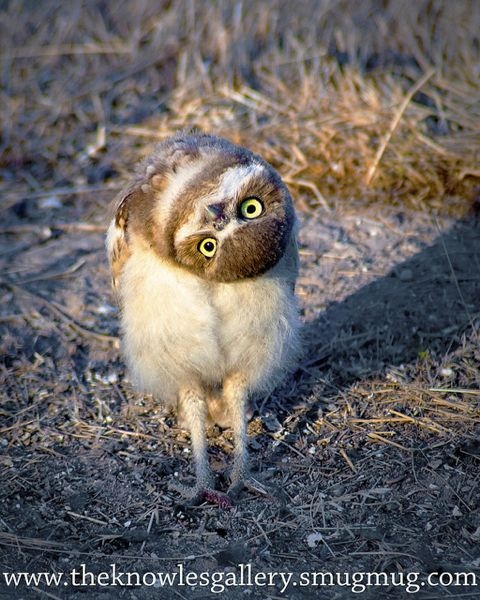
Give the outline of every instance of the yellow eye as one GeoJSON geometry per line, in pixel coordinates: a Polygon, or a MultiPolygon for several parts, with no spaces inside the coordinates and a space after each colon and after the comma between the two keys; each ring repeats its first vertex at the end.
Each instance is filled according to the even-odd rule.
{"type": "Polygon", "coordinates": [[[263,206],[261,202],[256,198],[247,198],[241,203],[240,207],[240,211],[242,216],[247,219],[254,219],[258,217],[262,214],[263,210],[263,206]]]}
{"type": "Polygon", "coordinates": [[[200,242],[198,246],[198,250],[207,258],[212,258],[216,252],[217,246],[217,241],[213,238],[206,238],[200,242]]]}

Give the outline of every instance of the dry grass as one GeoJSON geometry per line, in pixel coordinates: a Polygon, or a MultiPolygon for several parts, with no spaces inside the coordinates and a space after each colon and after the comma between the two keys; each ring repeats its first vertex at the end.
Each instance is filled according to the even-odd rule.
{"type": "Polygon", "coordinates": [[[36,165],[25,184],[28,191],[39,191],[46,174],[54,172],[54,185],[85,185],[77,169],[71,169],[82,158],[94,160],[106,149],[105,167],[130,164],[132,149],[161,138],[178,129],[194,127],[223,134],[254,147],[280,169],[304,206],[335,205],[338,199],[382,199],[423,208],[426,203],[445,211],[444,196],[470,195],[479,178],[478,26],[480,10],[476,2],[408,2],[408,11],[399,3],[333,1],[300,3],[293,14],[289,2],[224,2],[122,3],[122,7],[88,1],[73,9],[53,3],[29,4],[28,11],[12,1],[2,20],[3,98],[3,165],[36,165]]]}
{"type": "MultiPolygon", "coordinates": [[[[479,311],[478,187],[480,180],[480,4],[474,0],[442,1],[335,0],[292,2],[214,1],[33,2],[0,2],[2,133],[0,150],[1,234],[0,283],[0,443],[0,545],[6,570],[22,564],[24,555],[35,564],[59,568],[59,556],[90,557],[102,565],[113,559],[137,565],[183,560],[195,568],[213,569],[252,560],[259,568],[301,570],[306,561],[317,569],[418,569],[422,571],[478,568],[478,430],[480,422],[479,311]],[[196,128],[226,136],[257,151],[278,168],[294,194],[304,226],[301,239],[302,269],[299,286],[307,352],[294,376],[272,396],[259,400],[249,429],[252,466],[276,493],[267,499],[246,496],[234,511],[221,513],[214,507],[179,507],[166,482],[177,473],[189,471],[189,439],[151,398],[133,394],[118,355],[117,322],[108,291],[108,275],[103,255],[104,208],[132,166],[158,140],[182,128],[196,128]]],[[[232,447],[229,432],[212,432],[212,461],[221,473],[232,447]]]]}

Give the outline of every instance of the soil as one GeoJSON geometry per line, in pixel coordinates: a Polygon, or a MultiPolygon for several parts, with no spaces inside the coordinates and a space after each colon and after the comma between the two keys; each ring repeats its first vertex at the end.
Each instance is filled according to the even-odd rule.
{"type": "MultiPolygon", "coordinates": [[[[2,100],[0,162],[0,600],[302,599],[477,599],[480,576],[480,377],[479,68],[480,2],[352,0],[286,2],[90,0],[78,2],[0,0],[0,94],[2,100]],[[110,287],[104,243],[108,204],[153,143],[181,129],[200,129],[246,145],[277,167],[289,186],[299,212],[301,269],[297,290],[303,324],[303,356],[276,392],[253,402],[249,428],[250,471],[268,491],[245,490],[231,508],[205,503],[192,507],[172,489],[171,482],[191,483],[193,476],[189,437],[155,399],[133,391],[121,357],[117,311],[110,287]]],[[[225,490],[232,452],[231,431],[211,429],[209,453],[219,490],[225,490]]]]}
{"type": "MultiPolygon", "coordinates": [[[[267,497],[246,490],[231,510],[208,504],[192,507],[168,487],[172,480],[190,481],[192,469],[188,437],[152,398],[136,394],[130,387],[119,352],[117,318],[103,249],[106,192],[92,201],[60,201],[47,208],[43,197],[27,199],[12,206],[2,224],[1,253],[2,434],[0,462],[1,572],[64,572],[62,585],[0,586],[0,598],[130,599],[223,597],[219,586],[153,586],[148,578],[142,587],[112,578],[112,569],[140,574],[178,571],[218,573],[234,578],[248,563],[255,573],[292,572],[297,584],[284,589],[281,581],[233,584],[224,591],[225,598],[355,598],[350,586],[301,587],[302,573],[324,572],[433,573],[479,572],[478,365],[477,337],[480,251],[478,219],[471,213],[463,220],[384,208],[381,212],[358,204],[329,213],[301,214],[300,248],[302,267],[297,290],[303,319],[305,353],[297,369],[276,392],[253,406],[249,443],[252,472],[269,490],[267,497]],[[82,569],[118,582],[116,586],[93,584],[82,569]],[[68,574],[77,568],[77,580],[68,574]]],[[[230,431],[212,430],[210,456],[222,490],[232,446],[230,431]]],[[[475,597],[473,586],[419,587],[418,598],[475,597]]],[[[405,587],[367,586],[362,598],[407,598],[405,587]]]]}

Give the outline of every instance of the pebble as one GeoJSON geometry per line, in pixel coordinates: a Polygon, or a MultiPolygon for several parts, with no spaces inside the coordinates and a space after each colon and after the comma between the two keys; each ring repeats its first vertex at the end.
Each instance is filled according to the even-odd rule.
{"type": "Polygon", "coordinates": [[[62,208],[63,205],[61,201],[58,197],[58,196],[53,195],[45,198],[40,199],[38,204],[40,209],[57,209],[62,208]]]}
{"type": "Polygon", "coordinates": [[[405,268],[406,269],[402,269],[399,273],[399,277],[400,281],[407,282],[413,280],[413,273],[411,269],[405,268]]]}
{"type": "Polygon", "coordinates": [[[109,304],[105,303],[102,304],[95,308],[97,314],[104,316],[108,316],[117,312],[117,309],[113,306],[109,304]]]}
{"type": "Polygon", "coordinates": [[[315,548],[318,544],[323,538],[322,534],[318,532],[314,532],[316,533],[312,533],[307,536],[307,543],[308,547],[313,548],[315,548]]]}
{"type": "Polygon", "coordinates": [[[447,368],[443,368],[440,370],[440,374],[442,377],[449,378],[453,376],[454,374],[454,372],[452,368],[448,367],[447,368]]]}

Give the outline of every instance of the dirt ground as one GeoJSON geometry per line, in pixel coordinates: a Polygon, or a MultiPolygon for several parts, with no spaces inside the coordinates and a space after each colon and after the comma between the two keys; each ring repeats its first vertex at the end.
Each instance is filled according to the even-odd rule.
{"type": "MultiPolygon", "coordinates": [[[[236,52],[240,67],[231,73],[214,51],[208,59],[225,74],[213,74],[204,100],[193,106],[184,85],[190,68],[165,31],[179,18],[187,29],[184,45],[205,43],[197,37],[217,3],[200,3],[207,12],[200,21],[192,2],[121,4],[133,19],[127,24],[105,3],[91,1],[60,9],[53,3],[2,3],[4,91],[8,113],[3,127],[0,191],[0,599],[88,600],[172,598],[292,599],[477,598],[480,579],[480,369],[479,327],[480,265],[479,174],[472,165],[480,154],[479,133],[449,116],[445,131],[424,112],[428,101],[419,97],[393,150],[379,157],[374,187],[354,175],[362,166],[350,153],[366,147],[373,165],[383,127],[380,114],[390,122],[400,103],[366,107],[368,94],[390,95],[388,87],[362,88],[357,111],[319,117],[310,106],[298,107],[298,121],[263,122],[269,110],[284,110],[267,94],[265,70],[242,71],[253,60],[242,45],[236,52]],[[108,204],[134,163],[161,137],[181,127],[199,127],[238,140],[267,156],[284,175],[296,199],[300,224],[301,271],[297,289],[303,324],[304,353],[296,369],[272,395],[255,401],[249,428],[251,471],[270,490],[267,496],[246,491],[231,510],[207,504],[192,507],[168,487],[172,480],[190,481],[193,476],[189,437],[155,399],[134,393],[121,359],[117,315],[103,246],[108,204]],[[291,142],[298,126],[310,130],[314,119],[319,128],[336,127],[339,153],[328,158],[335,167],[322,179],[311,165],[321,142],[291,142]],[[412,576],[410,587],[390,582],[355,589],[353,584],[314,585],[314,572],[353,577],[356,572],[412,576]],[[425,154],[403,155],[402,185],[387,187],[400,177],[395,148],[404,153],[414,128],[431,141],[425,154]],[[61,581],[8,585],[5,573],[63,573],[61,581]],[[162,586],[157,573],[190,573],[190,580],[162,586]],[[117,55],[119,39],[131,46],[117,55]],[[228,94],[222,85],[233,72],[228,94]]],[[[211,429],[210,458],[222,490],[232,451],[231,432],[211,429]]],[[[405,64],[387,51],[369,55],[394,88],[408,94],[401,78],[405,64]]],[[[263,69],[272,62],[267,43],[240,8],[222,17],[252,28],[257,62],[263,69]]],[[[345,76],[340,30],[328,67],[345,76]]],[[[288,63],[299,49],[285,37],[281,58],[288,63]]],[[[273,2],[272,24],[283,21],[286,4],[273,2]]],[[[360,2],[367,16],[382,5],[388,16],[389,3],[360,2]]],[[[333,94],[340,94],[340,82],[331,74],[333,94]]],[[[288,76],[278,73],[277,88],[288,83],[288,76]]],[[[476,104],[471,98],[470,123],[475,123],[476,104]]],[[[237,29],[225,29],[227,46],[237,29]]],[[[292,29],[309,21],[301,14],[292,29]]],[[[326,144],[322,156],[337,149],[326,144]]]]}

